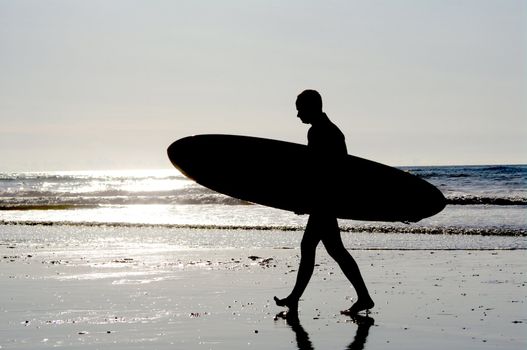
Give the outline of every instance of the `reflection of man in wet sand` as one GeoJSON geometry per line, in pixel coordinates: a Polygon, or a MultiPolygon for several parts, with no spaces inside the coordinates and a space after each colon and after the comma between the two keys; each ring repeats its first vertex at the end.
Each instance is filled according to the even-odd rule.
{"type": "MultiPolygon", "coordinates": [[[[348,309],[341,313],[352,315],[364,310],[368,310],[374,306],[357,264],[353,258],[345,248],[342,242],[336,217],[330,208],[331,204],[324,200],[324,192],[315,190],[311,193],[313,201],[312,205],[313,209],[309,218],[301,243],[301,258],[296,283],[290,295],[283,299],[274,298],[277,305],[289,308],[289,312],[296,313],[298,309],[298,303],[312,275],[314,269],[316,248],[321,240],[328,253],[338,264],[357,292],[357,301],[348,309]]],[[[338,161],[347,155],[347,151],[344,136],[337,126],[333,124],[322,110],[322,100],[320,94],[313,90],[305,90],[298,97],[296,101],[298,116],[303,123],[312,125],[308,132],[308,147],[312,153],[315,171],[323,178],[329,176],[328,180],[331,181],[331,176],[338,176],[338,161]]]]}
{"type": "MultiPolygon", "coordinates": [[[[353,341],[348,345],[346,349],[351,350],[363,350],[369,334],[369,329],[375,323],[374,319],[368,316],[352,315],[351,319],[358,327],[353,341]]],[[[284,318],[291,329],[292,329],[296,336],[297,346],[299,350],[314,350],[313,345],[309,338],[308,334],[302,326],[296,313],[292,316],[286,315],[282,312],[275,317],[275,322],[280,318],[284,318]]]]}

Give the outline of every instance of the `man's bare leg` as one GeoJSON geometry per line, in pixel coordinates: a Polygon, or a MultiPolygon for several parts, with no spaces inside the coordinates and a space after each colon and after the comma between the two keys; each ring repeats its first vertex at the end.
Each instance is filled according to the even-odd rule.
{"type": "Polygon", "coordinates": [[[331,257],[336,261],[343,272],[355,289],[357,293],[357,301],[348,309],[340,313],[352,315],[364,310],[368,310],[374,307],[374,303],[370,296],[357,264],[349,252],[345,248],[342,241],[338,224],[336,219],[328,219],[328,228],[322,239],[323,244],[331,257]]]}
{"type": "Polygon", "coordinates": [[[305,290],[314,271],[316,248],[320,240],[320,227],[318,227],[318,222],[312,215],[309,219],[301,243],[301,257],[295,285],[292,291],[288,297],[281,299],[274,297],[275,303],[279,306],[288,307],[290,312],[297,312],[299,300],[305,290]]]}

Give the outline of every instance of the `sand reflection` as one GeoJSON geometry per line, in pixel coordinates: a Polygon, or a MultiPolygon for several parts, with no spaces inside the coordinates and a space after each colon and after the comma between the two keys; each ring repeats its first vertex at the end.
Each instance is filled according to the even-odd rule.
{"type": "MultiPolygon", "coordinates": [[[[309,335],[302,326],[298,317],[298,314],[288,314],[284,312],[281,312],[275,316],[275,320],[284,319],[288,325],[295,334],[298,350],[313,350],[315,349],[309,337],[309,335]]],[[[369,333],[370,327],[374,325],[374,320],[372,317],[359,315],[351,317],[352,322],[358,326],[353,341],[344,349],[351,350],[360,350],[364,349],[369,333]]]]}

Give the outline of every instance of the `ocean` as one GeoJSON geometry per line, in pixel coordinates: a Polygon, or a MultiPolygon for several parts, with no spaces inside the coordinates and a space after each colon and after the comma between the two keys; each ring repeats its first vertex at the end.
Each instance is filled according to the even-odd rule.
{"type": "MultiPolygon", "coordinates": [[[[193,182],[174,169],[163,170],[119,171],[84,171],[22,172],[0,173],[0,225],[30,224],[91,226],[98,225],[127,226],[146,226],[224,229],[302,231],[308,217],[245,202],[216,193],[193,182]]],[[[426,180],[438,187],[448,200],[448,206],[438,215],[412,224],[339,220],[343,232],[364,232],[373,233],[489,235],[504,236],[527,236],[527,165],[488,166],[450,166],[404,167],[400,168],[426,180]]]]}

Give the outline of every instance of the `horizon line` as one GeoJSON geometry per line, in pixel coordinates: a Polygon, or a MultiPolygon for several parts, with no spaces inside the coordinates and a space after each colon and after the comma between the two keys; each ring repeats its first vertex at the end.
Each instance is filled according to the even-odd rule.
{"type": "MultiPolygon", "coordinates": [[[[36,170],[0,170],[0,173],[29,173],[52,172],[106,172],[118,171],[121,172],[130,172],[137,171],[135,172],[156,171],[167,171],[174,170],[178,171],[175,167],[143,168],[130,168],[125,167],[121,168],[108,168],[76,169],[58,169],[36,170]]],[[[420,165],[392,165],[382,164],[396,168],[417,167],[464,167],[507,166],[527,166],[527,162],[525,163],[492,163],[470,164],[462,164],[458,163],[454,164],[442,164],[420,165]]]]}

